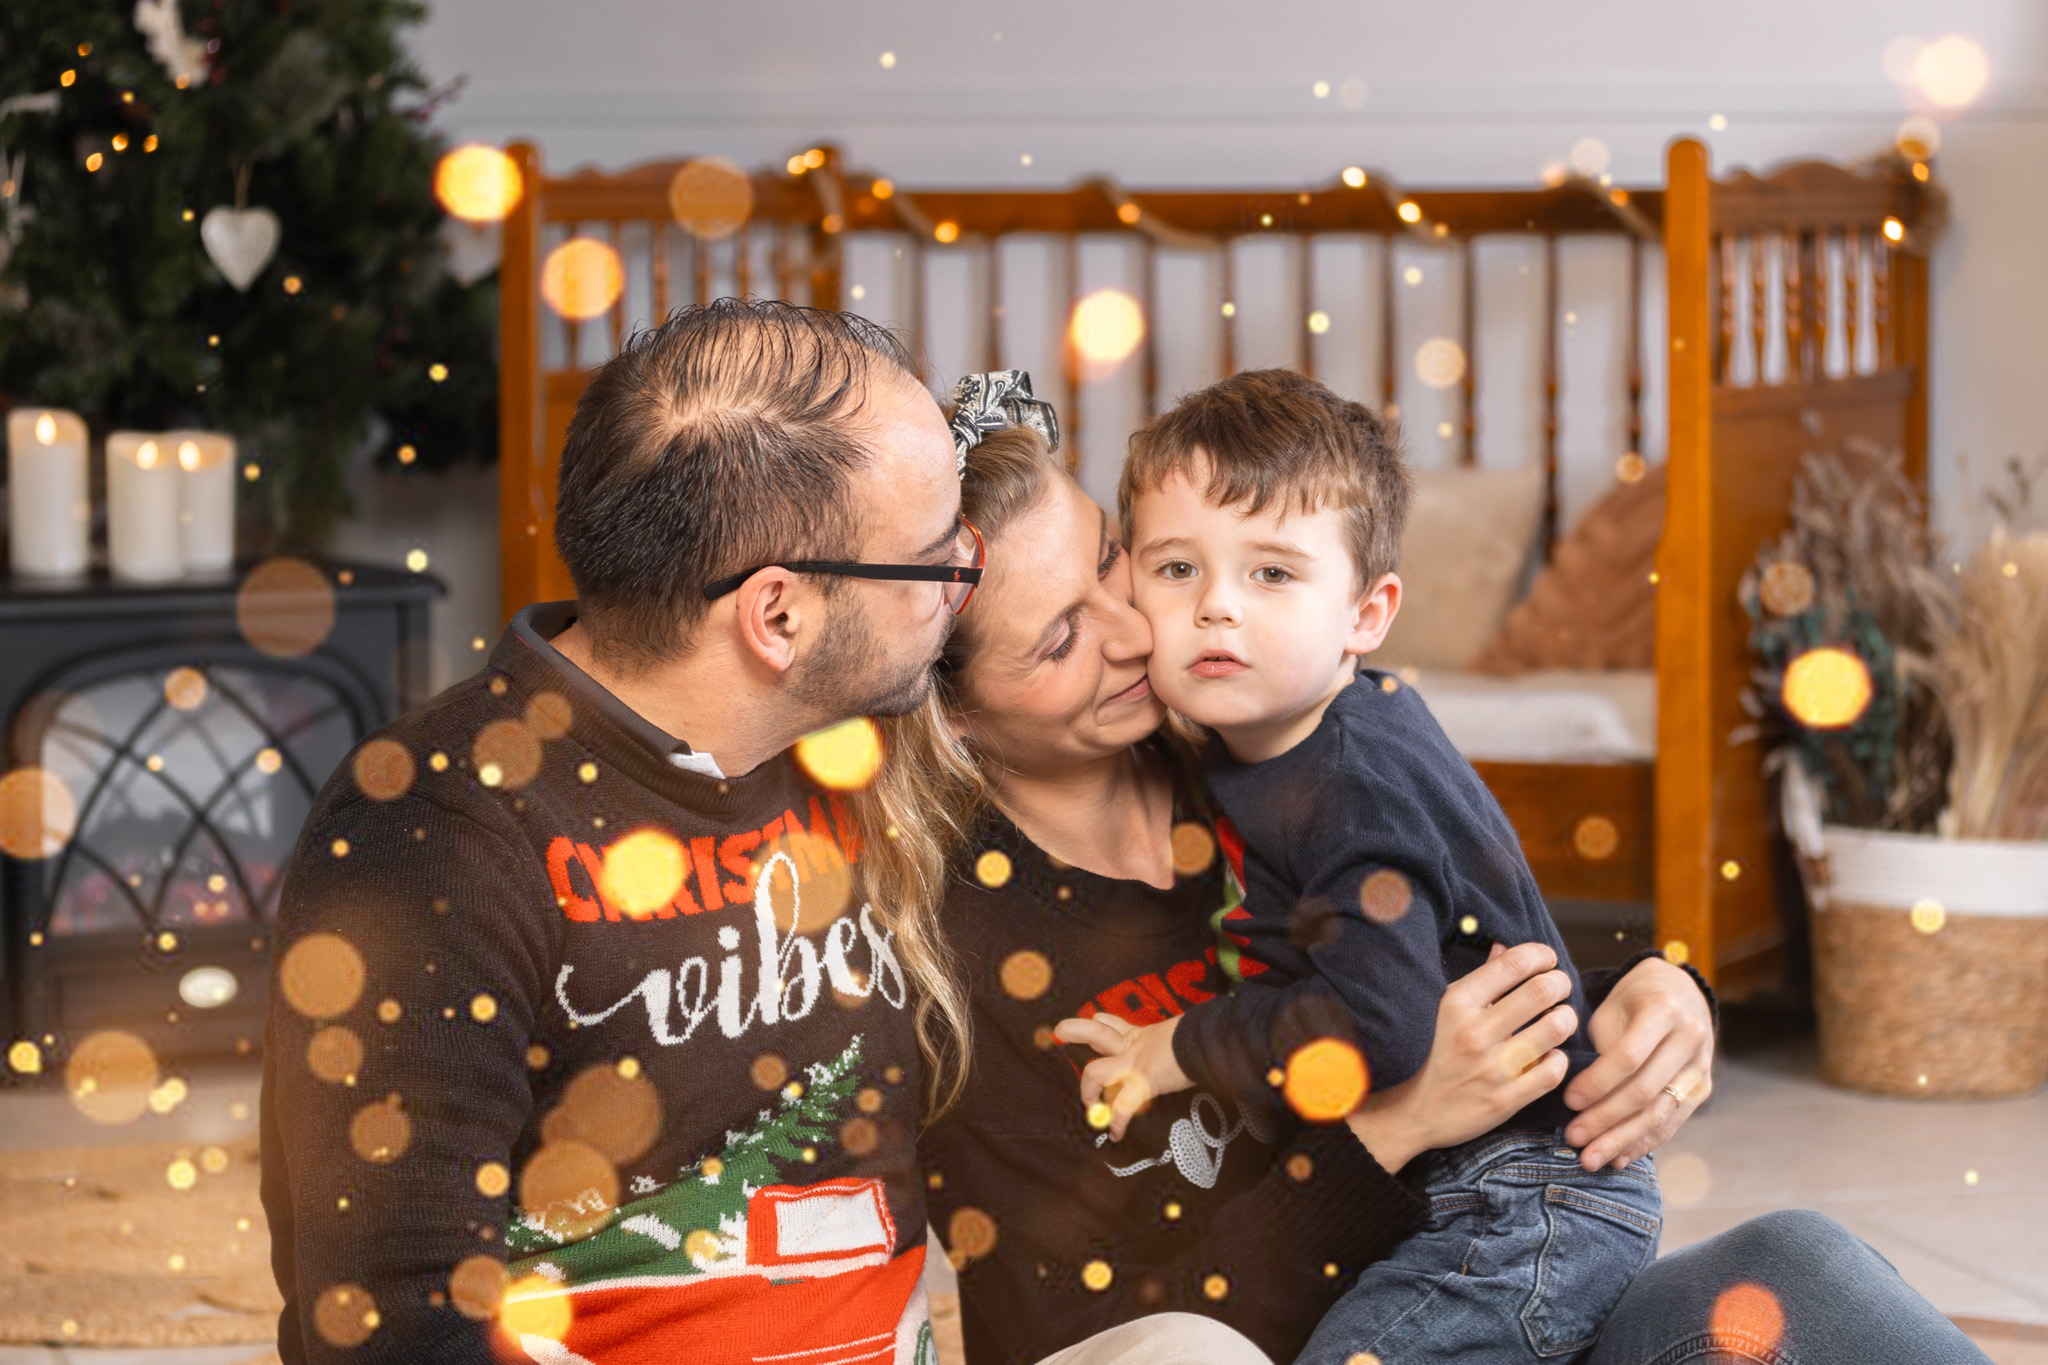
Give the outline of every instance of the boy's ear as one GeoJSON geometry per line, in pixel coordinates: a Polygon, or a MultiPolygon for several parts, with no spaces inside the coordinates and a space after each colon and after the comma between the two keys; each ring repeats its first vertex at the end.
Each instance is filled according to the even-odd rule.
{"type": "Polygon", "coordinates": [[[1377,579],[1355,604],[1353,623],[1346,642],[1345,654],[1358,657],[1371,653],[1382,644],[1398,612],[1402,594],[1402,585],[1398,575],[1390,572],[1377,579]]]}

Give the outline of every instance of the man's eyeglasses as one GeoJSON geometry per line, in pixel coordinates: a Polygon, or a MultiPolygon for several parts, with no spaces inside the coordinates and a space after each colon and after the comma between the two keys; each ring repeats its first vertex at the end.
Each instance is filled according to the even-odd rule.
{"type": "Polygon", "coordinates": [[[963,518],[961,524],[972,540],[972,556],[970,564],[916,565],[821,561],[795,561],[760,566],[713,582],[702,589],[705,599],[714,600],[736,591],[748,578],[766,568],[780,567],[790,571],[879,580],[935,582],[942,584],[942,593],[953,614],[963,612],[985,570],[985,548],[980,531],[963,518]]]}

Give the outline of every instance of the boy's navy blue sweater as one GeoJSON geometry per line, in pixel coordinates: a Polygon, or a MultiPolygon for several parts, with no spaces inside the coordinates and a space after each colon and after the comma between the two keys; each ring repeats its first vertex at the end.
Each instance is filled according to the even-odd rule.
{"type": "MultiPolygon", "coordinates": [[[[1590,1014],[1584,992],[1506,816],[1468,761],[1455,750],[1415,690],[1370,669],[1336,696],[1313,734],[1284,754],[1252,765],[1235,762],[1218,739],[1205,752],[1205,779],[1227,819],[1218,832],[1243,889],[1244,904],[1226,915],[1221,927],[1241,949],[1239,989],[1188,1011],[1174,1034],[1175,1057],[1190,1079],[1274,1112],[1285,1104],[1270,1077],[1302,1043],[1320,1036],[1350,1037],[1363,1051],[1375,1090],[1397,1084],[1420,1070],[1432,1043],[1439,999],[1448,984],[1484,963],[1490,943],[1546,942],[1573,981],[1569,1001],[1581,1024],[1564,1046],[1573,1076],[1596,1057],[1584,1024],[1590,1014]]],[[[1572,1119],[1558,1086],[1502,1126],[1559,1128],[1572,1119]]]]}

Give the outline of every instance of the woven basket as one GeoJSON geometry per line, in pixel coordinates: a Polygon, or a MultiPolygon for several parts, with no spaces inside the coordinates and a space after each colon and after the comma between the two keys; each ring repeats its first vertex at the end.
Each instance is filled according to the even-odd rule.
{"type": "Polygon", "coordinates": [[[1967,841],[1829,827],[1823,831],[1824,858],[1802,860],[1809,893],[1820,1048],[1824,1075],[1832,1083],[1860,1090],[1924,1098],[1999,1097],[2027,1094],[2048,1080],[2048,842],[1967,841]]]}

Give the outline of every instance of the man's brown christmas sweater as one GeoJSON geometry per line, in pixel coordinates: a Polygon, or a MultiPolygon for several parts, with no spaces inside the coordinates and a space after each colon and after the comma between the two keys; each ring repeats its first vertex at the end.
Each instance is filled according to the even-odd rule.
{"type": "Polygon", "coordinates": [[[279,1329],[283,1359],[496,1364],[513,1338],[533,1361],[908,1362],[929,1357],[929,1331],[920,1284],[926,1215],[913,1152],[921,1082],[904,975],[885,919],[859,895],[858,846],[841,804],[784,755],[731,779],[633,714],[546,643],[571,617],[561,604],[523,611],[479,674],[371,738],[328,784],[306,826],[283,889],[263,1095],[264,1198],[285,1307],[279,1329]]]}

